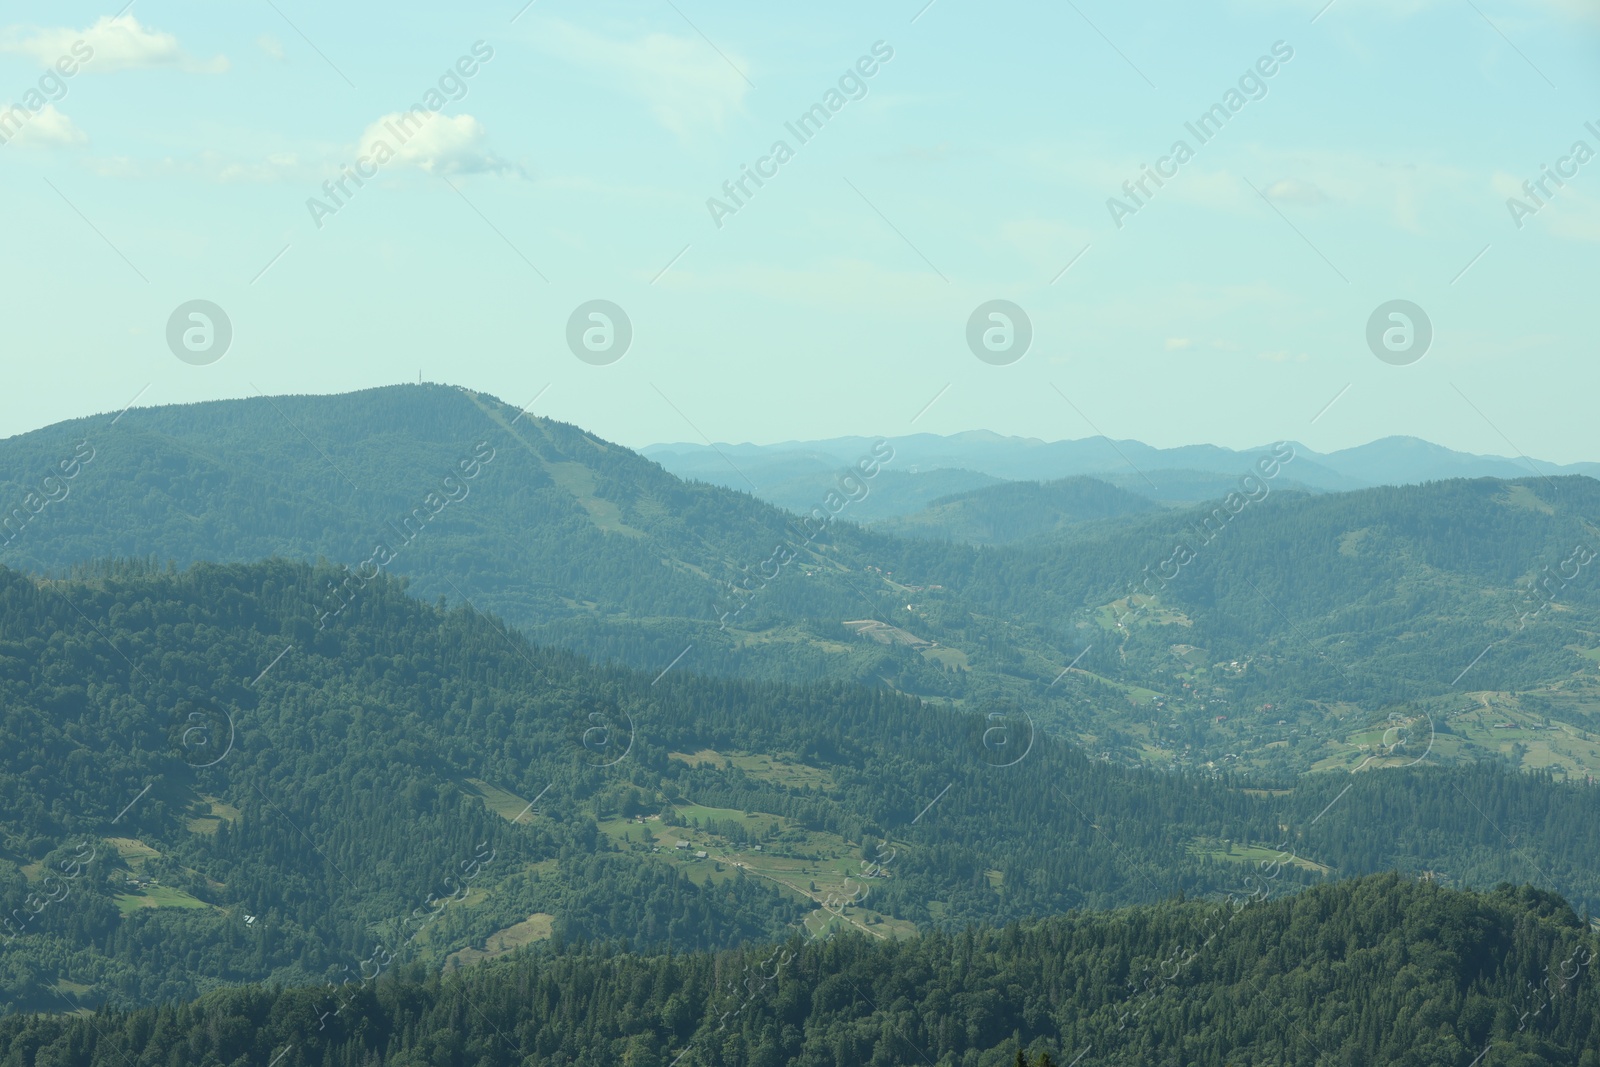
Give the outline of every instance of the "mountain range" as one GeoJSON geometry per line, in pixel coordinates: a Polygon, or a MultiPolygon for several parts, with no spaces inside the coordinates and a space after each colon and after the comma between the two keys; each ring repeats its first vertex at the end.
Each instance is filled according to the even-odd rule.
{"type": "Polygon", "coordinates": [[[1579,778],[1600,771],[1600,753],[1585,734],[1600,729],[1599,587],[1587,547],[1599,543],[1600,483],[1583,476],[1476,479],[1314,494],[1293,487],[1305,460],[1290,444],[1268,467],[1247,466],[1210,505],[1156,509],[1136,495],[1086,478],[1047,486],[997,483],[879,527],[854,521],[902,457],[890,442],[866,440],[810,510],[796,514],[723,486],[679,479],[646,458],[580,430],[463,389],[422,384],[330,397],[277,397],[147,409],[60,424],[0,442],[0,500],[11,500],[0,564],[61,576],[86,561],[122,557],[176,562],[326,559],[335,568],[314,607],[324,626],[380,573],[405,576],[414,595],[482,609],[544,643],[653,674],[669,669],[760,680],[860,682],[975,711],[994,701],[1023,701],[1043,724],[1116,761],[1166,767],[1237,762],[1283,774],[1363,758],[1360,737],[1391,714],[1423,714],[1454,725],[1464,752],[1498,753],[1579,778]],[[1508,718],[1538,731],[1495,732],[1508,718]]]}
{"type": "Polygon", "coordinates": [[[146,409],[53,425],[0,443],[0,993],[14,1009],[167,1002],[233,983],[340,984],[390,967],[459,968],[517,951],[705,951],[842,929],[871,940],[1230,892],[1268,876],[1276,893],[1392,870],[1459,889],[1529,881],[1585,907],[1600,904],[1600,588],[1594,567],[1600,483],[1577,473],[1311,491],[1326,469],[1286,442],[1247,458],[1203,505],[1169,505],[1088,475],[969,484],[896,519],[857,522],[905,456],[892,440],[860,439],[810,507],[787,511],[748,492],[688,479],[598,436],[461,388],[418,384],[329,397],[287,396],[146,409]]]}
{"type": "MultiPolygon", "coordinates": [[[[1074,476],[1093,476],[1163,503],[1186,503],[1222,495],[1228,482],[1246,473],[1269,445],[1243,451],[1205,444],[1160,449],[1137,441],[1097,437],[1049,442],[977,431],[949,435],[919,434],[888,438],[897,456],[893,470],[900,478],[860,511],[867,520],[906,515],[938,497],[1002,481],[1051,481],[1074,476]]],[[[1298,458],[1290,483],[1299,488],[1327,492],[1465,478],[1579,475],[1600,477],[1600,463],[1553,464],[1539,461],[1462,453],[1412,437],[1396,436],[1328,453],[1318,453],[1292,441],[1298,458]]],[[[767,445],[672,443],[645,446],[638,451],[677,475],[748,491],[793,511],[809,507],[832,473],[852,462],[871,438],[848,437],[767,445]]]]}

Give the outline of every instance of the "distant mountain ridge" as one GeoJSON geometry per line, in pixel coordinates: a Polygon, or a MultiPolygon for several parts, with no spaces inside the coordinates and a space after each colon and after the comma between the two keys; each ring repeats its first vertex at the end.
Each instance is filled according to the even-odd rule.
{"type": "Polygon", "coordinates": [[[1158,511],[1157,504],[1135,493],[1083,475],[1047,482],[1004,482],[942,497],[920,512],[875,524],[873,528],[902,537],[937,539],[989,545],[1007,544],[1058,531],[1079,523],[1158,511]]]}
{"type": "Polygon", "coordinates": [[[18,518],[0,562],[23,573],[61,575],[108,556],[167,562],[331,561],[312,620],[329,630],[364,603],[379,572],[405,577],[415,597],[471,603],[542,642],[640,670],[768,680],[857,682],[977,711],[1011,700],[1105,759],[1175,768],[1235,759],[1286,777],[1343,757],[1375,717],[1441,714],[1461,730],[1447,746],[1472,758],[1503,751],[1577,779],[1600,774],[1600,751],[1583,733],[1600,730],[1600,568],[1588,564],[1600,536],[1600,481],[1583,476],[1464,479],[1337,492],[1308,492],[1308,482],[1342,477],[1298,452],[1261,491],[1240,481],[1261,457],[1234,452],[1226,474],[1194,471],[1226,450],[1194,449],[1178,457],[1188,473],[1142,467],[1116,487],[1085,476],[1070,489],[947,468],[965,502],[910,473],[919,457],[878,441],[847,457],[859,474],[834,469],[789,512],[737,488],[678,478],[634,451],[467,389],[407,384],[336,396],[264,397],[152,408],[71,421],[0,441],[0,497],[18,518]],[[1130,490],[1145,476],[1176,499],[1170,479],[1206,487],[1205,507],[1159,508],[1130,490]],[[940,531],[898,531],[870,508],[904,492],[940,531]],[[1498,694],[1485,722],[1466,721],[1452,679],[1498,694]],[[1522,720],[1544,731],[1514,746],[1491,723],[1522,720]]]}
{"type": "MultiPolygon", "coordinates": [[[[888,438],[896,453],[895,471],[918,478],[947,477],[951,470],[1010,481],[1049,481],[1080,475],[1098,478],[1162,503],[1195,502],[1212,497],[1217,475],[1231,480],[1246,472],[1265,447],[1241,450],[1203,444],[1161,449],[1138,441],[1097,437],[1049,442],[978,430],[949,435],[920,434],[888,438]]],[[[1557,464],[1459,452],[1414,437],[1394,436],[1330,453],[1319,453],[1293,441],[1297,457],[1292,475],[1297,488],[1328,492],[1476,477],[1513,478],[1575,474],[1600,478],[1600,463],[1557,464]]],[[[845,465],[873,438],[846,437],[765,445],[664,443],[638,449],[677,476],[746,489],[754,484],[758,495],[785,508],[806,491],[805,478],[815,481],[845,465]]],[[[906,495],[905,505],[886,509],[881,505],[864,519],[889,518],[918,510],[906,495]]]]}

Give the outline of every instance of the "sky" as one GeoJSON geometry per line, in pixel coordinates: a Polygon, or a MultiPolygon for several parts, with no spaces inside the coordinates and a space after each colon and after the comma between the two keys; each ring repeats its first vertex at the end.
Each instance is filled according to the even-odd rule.
{"type": "Polygon", "coordinates": [[[634,447],[662,441],[762,442],[980,429],[1052,440],[1105,434],[1165,447],[1203,442],[1243,448],[1289,438],[1323,452],[1405,433],[1471,452],[1600,461],[1592,428],[1597,333],[1592,321],[1600,220],[1600,6],[1586,0],[1239,0],[1214,4],[933,0],[769,6],[696,0],[484,3],[134,2],[123,10],[67,1],[0,12],[0,193],[4,198],[5,388],[0,390],[0,437],[93,412],[262,394],[333,393],[421,379],[471,387],[634,447]]]}

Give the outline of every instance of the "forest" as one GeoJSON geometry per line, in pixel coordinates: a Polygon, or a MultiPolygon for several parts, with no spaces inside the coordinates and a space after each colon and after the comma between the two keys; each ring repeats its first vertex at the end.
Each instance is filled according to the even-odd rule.
{"type": "Polygon", "coordinates": [[[1600,940],[1559,897],[1524,886],[1465,893],[1391,874],[1337,882],[1280,900],[1173,901],[1121,911],[1086,913],[881,942],[859,933],[789,940],[716,953],[637,954],[606,941],[532,953],[448,975],[413,964],[318,988],[244,987],[215,991],[189,1003],[71,1017],[0,1017],[0,1063],[8,1067],[140,1067],[171,1064],[222,1067],[275,1063],[288,1067],[490,1067],[519,1064],[739,1067],[926,1064],[930,1067],[1042,1067],[1082,1062],[1139,1067],[1383,1064],[1404,1067],[1455,1067],[1477,1061],[1526,1067],[1600,1065],[1600,1000],[1593,967],[1600,940]]]}
{"type": "Polygon", "coordinates": [[[527,641],[492,616],[410,597],[401,578],[377,577],[325,628],[315,622],[333,569],[274,560],[251,565],[106,563],[63,582],[0,572],[0,706],[9,743],[0,752],[0,989],[13,1009],[161,1002],[241,980],[303,984],[358,970],[380,953],[436,963],[542,914],[553,945],[623,938],[629,948],[687,951],[772,939],[819,919],[882,935],[1194,896],[1288,892],[1339,877],[1397,869],[1459,887],[1531,882],[1591,909],[1600,899],[1600,790],[1482,761],[1303,776],[1269,791],[1224,776],[1119,767],[1035,728],[1022,708],[998,703],[979,717],[876,688],[829,682],[798,685],[608,668],[527,641]],[[698,842],[682,857],[669,839],[698,842]]]}
{"type": "MultiPolygon", "coordinates": [[[[528,415],[492,396],[440,385],[388,386],[343,396],[237,400],[143,410],[137,423],[74,420],[0,442],[0,490],[19,499],[86,444],[94,451],[61,498],[5,546],[4,564],[30,573],[64,576],[85,560],[130,557],[176,562],[331,561],[342,588],[465,460],[494,456],[384,569],[411,579],[416,596],[472,603],[544,643],[643,671],[677,670],[762,680],[858,682],[964,708],[995,700],[1024,701],[1047,727],[1127,762],[1167,762],[1143,725],[1156,699],[1201,718],[1197,689],[1236,708],[1287,707],[1305,734],[1328,704],[1353,703],[1381,716],[1401,702],[1479,690],[1533,695],[1595,684],[1600,634],[1600,583],[1591,560],[1600,543],[1600,484],[1586,477],[1458,480],[1310,496],[1283,484],[1233,519],[1221,501],[1163,510],[1092,479],[990,486],[892,526],[861,526],[876,487],[897,469],[891,455],[846,478],[838,511],[820,499],[792,514],[735,490],[677,478],[635,453],[566,423],[528,415]],[[1010,544],[896,536],[921,522],[961,525],[953,514],[979,515],[1010,544]],[[883,623],[884,642],[841,625],[864,617],[883,623]]],[[[1199,763],[1238,749],[1248,739],[1221,732],[1187,741],[1199,763]]],[[[1320,743],[1266,767],[1301,774],[1333,751],[1320,743]]],[[[1586,689],[1579,717],[1600,714],[1600,702],[1586,689]]]]}

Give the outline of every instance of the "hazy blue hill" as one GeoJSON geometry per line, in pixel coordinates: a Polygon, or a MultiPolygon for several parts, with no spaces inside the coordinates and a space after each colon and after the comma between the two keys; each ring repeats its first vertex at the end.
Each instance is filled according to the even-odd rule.
{"type": "MultiPolygon", "coordinates": [[[[1594,669],[1600,588],[1595,567],[1568,564],[1575,544],[1599,545],[1600,483],[1582,477],[1464,480],[1313,495],[1296,492],[1303,456],[1284,466],[1264,501],[1140,512],[1039,533],[1024,544],[972,545],[903,537],[855,524],[874,500],[903,490],[900,453],[871,479],[829,481],[836,520],[812,525],[745,492],[677,478],[646,458],[583,431],[454,387],[406,385],[341,396],[263,398],[151,409],[62,424],[0,442],[0,520],[11,519],[0,563],[35,573],[62,573],[86,559],[120,556],[177,560],[329,559],[321,610],[333,612],[373,569],[408,578],[418,596],[472,601],[545,642],[656,674],[667,668],[746,678],[861,682],[963,707],[994,699],[1026,701],[1043,722],[1118,762],[1205,765],[1231,753],[1272,774],[1299,773],[1354,743],[1356,721],[1414,700],[1443,701],[1468,663],[1473,691],[1505,692],[1514,709],[1581,729],[1600,728],[1600,689],[1594,669]],[[1237,714],[1218,724],[1215,701],[1241,708],[1275,704],[1301,741],[1272,748],[1252,720],[1237,714]],[[1549,608],[1532,581],[1572,569],[1549,608]],[[74,478],[50,475],[82,450],[74,478]],[[1195,558],[1175,561],[1181,543],[1195,558]]],[[[1600,755],[1573,733],[1568,755],[1546,753],[1545,736],[1499,744],[1489,721],[1461,750],[1579,774],[1600,772],[1600,755]]],[[[1000,484],[958,505],[966,521],[1009,534],[1023,514],[1002,503],[1036,491],[1000,484]]]]}
{"type": "MultiPolygon", "coordinates": [[[[914,471],[895,469],[892,465],[884,468],[872,484],[870,494],[852,505],[849,514],[852,522],[867,523],[917,512],[939,498],[988,486],[1004,484],[1003,480],[986,474],[954,468],[941,468],[914,471]]],[[[814,478],[803,478],[784,483],[758,494],[762,498],[801,515],[807,513],[825,497],[827,490],[814,478]]]]}
{"type": "Polygon", "coordinates": [[[1457,452],[1414,437],[1392,436],[1363,445],[1319,456],[1319,462],[1349,477],[1372,485],[1417,483],[1455,478],[1490,477],[1516,479],[1540,475],[1558,476],[1574,474],[1600,478],[1600,463],[1555,464],[1494,456],[1486,456],[1457,452]]]}
{"type": "MultiPolygon", "coordinates": [[[[838,478],[873,448],[873,440],[862,439],[854,453],[780,453],[773,455],[720,455],[715,452],[695,453],[657,452],[649,456],[680,477],[753,493],[760,499],[799,515],[808,514],[836,489],[838,478]]],[[[853,521],[868,522],[916,512],[940,497],[1000,483],[1006,479],[958,468],[922,469],[891,461],[872,482],[868,495],[851,503],[849,514],[853,521]]]]}
{"type": "MultiPolygon", "coordinates": [[[[1220,500],[1238,489],[1240,479],[1248,468],[1248,463],[1237,471],[1228,474],[1178,468],[1148,470],[1136,472],[1125,467],[1119,471],[1108,471],[1095,475],[1099,480],[1161,504],[1172,507],[1191,506],[1206,501],[1220,500]]],[[[1273,483],[1275,489],[1314,493],[1323,491],[1286,473],[1279,474],[1273,483]]]]}
{"type": "MultiPolygon", "coordinates": [[[[918,434],[892,438],[899,469],[921,472],[945,468],[961,469],[1007,480],[1044,481],[1079,475],[1095,477],[1164,503],[1192,502],[1224,494],[1265,449],[1238,450],[1208,445],[1157,448],[1132,440],[1114,441],[1099,437],[1053,442],[974,431],[949,435],[918,434]]],[[[1459,452],[1411,437],[1391,437],[1323,455],[1297,444],[1296,468],[1286,485],[1327,492],[1459,478],[1581,475],[1600,476],[1600,463],[1557,464],[1459,452]]],[[[869,438],[841,438],[818,441],[716,446],[746,470],[785,467],[785,498],[804,497],[821,485],[829,470],[850,463],[869,438]],[[801,456],[811,465],[807,476],[798,462],[801,456]]],[[[640,450],[673,472],[742,488],[715,450],[696,444],[654,445],[640,450]]],[[[761,478],[754,478],[759,496],[777,502],[761,478]]]]}
{"type": "MultiPolygon", "coordinates": [[[[1083,475],[1101,478],[1125,474],[1140,480],[1138,492],[1150,489],[1140,476],[1170,470],[1237,478],[1248,471],[1264,448],[1240,451],[1211,445],[1195,445],[1164,449],[1133,441],[1098,437],[1052,442],[974,431],[951,435],[919,434],[888,438],[896,453],[895,467],[902,470],[963,469],[1007,480],[1044,481],[1083,475]]],[[[855,437],[769,445],[655,445],[640,450],[675,473],[707,478],[729,485],[726,461],[719,472],[713,459],[720,452],[742,467],[751,464],[792,462],[801,456],[847,463],[872,440],[855,437]]],[[[1315,454],[1299,448],[1303,462],[1295,474],[1308,486],[1328,491],[1360,488],[1363,484],[1321,464],[1315,454]]]]}
{"type": "Polygon", "coordinates": [[[1227,695],[1332,700],[1342,696],[1370,701],[1446,692],[1457,674],[1493,644],[1476,669],[1474,688],[1513,691],[1560,678],[1578,685],[1589,714],[1596,712],[1592,660],[1583,657],[1599,643],[1600,573],[1574,546],[1600,547],[1590,516],[1600,515],[1600,481],[1571,476],[1510,482],[1482,479],[1324,495],[1275,492],[1235,515],[1214,505],[1133,518],[1113,530],[1101,526],[984,555],[951,593],[925,595],[929,614],[957,597],[967,610],[1038,622],[1093,648],[1083,664],[1115,678],[1122,669],[1171,694],[1177,680],[1198,681],[1172,646],[1201,646],[1211,663],[1256,657],[1273,669],[1242,674],[1227,695]],[[1114,627],[1090,605],[1138,608],[1124,627],[1114,627]],[[1555,606],[1531,582],[1563,570],[1571,581],[1552,583],[1555,606]]]}
{"type": "Polygon", "coordinates": [[[927,538],[979,544],[1007,544],[1062,530],[1087,521],[1148,513],[1158,509],[1150,500],[1093,478],[1077,477],[1048,482],[1009,482],[942,497],[915,514],[876,524],[875,529],[904,537],[927,538]]]}

